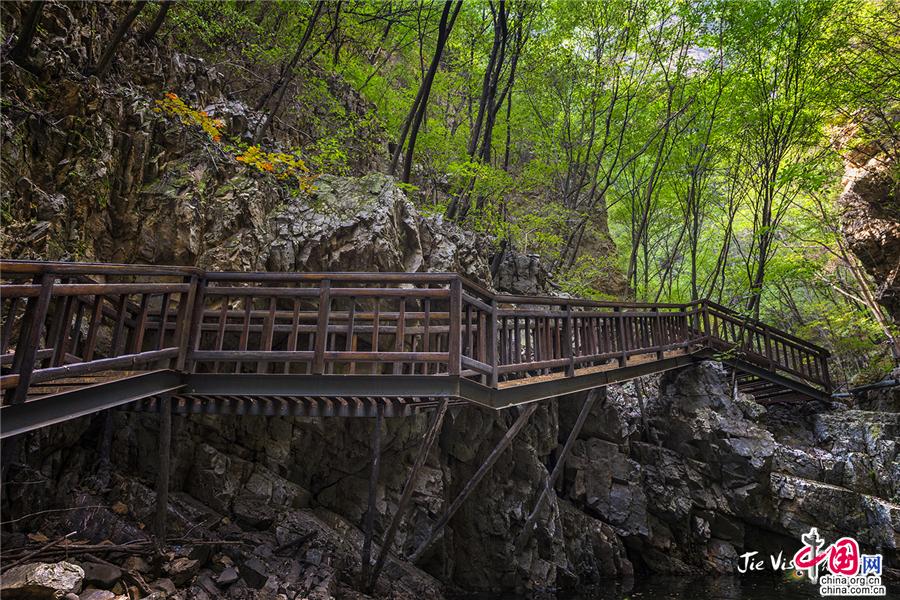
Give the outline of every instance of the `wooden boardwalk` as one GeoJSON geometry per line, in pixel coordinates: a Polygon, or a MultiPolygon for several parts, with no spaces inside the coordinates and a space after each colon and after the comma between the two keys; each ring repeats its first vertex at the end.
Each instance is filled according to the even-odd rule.
{"type": "MultiPolygon", "coordinates": [[[[517,407],[518,417],[407,560],[418,561],[543,400],[685,366],[703,358],[718,358],[739,375],[739,385],[764,402],[827,398],[831,391],[826,350],[709,301],[680,304],[599,302],[567,298],[497,295],[454,274],[394,273],[226,273],[179,267],[9,261],[0,261],[2,325],[0,332],[0,386],[4,392],[0,418],[5,472],[19,434],[116,407],[158,412],[160,425],[156,533],[166,535],[172,413],[323,417],[375,417],[361,578],[362,587],[372,589],[384,565],[422,469],[450,406],[475,404],[494,409],[517,407]],[[398,504],[373,562],[373,520],[384,417],[410,417],[423,411],[433,413],[398,504]]],[[[539,509],[596,399],[591,391],[526,524],[519,544],[527,543],[539,509]]]]}
{"type": "Polygon", "coordinates": [[[0,261],[2,312],[0,339],[3,437],[109,407],[170,394],[175,411],[223,414],[374,416],[381,405],[390,416],[408,415],[435,406],[438,398],[504,408],[682,366],[698,358],[715,356],[741,372],[741,384],[764,401],[826,397],[830,392],[826,350],[708,301],[683,304],[597,302],[576,299],[496,295],[454,274],[412,273],[223,273],[190,268],[72,263],[0,261]]]}

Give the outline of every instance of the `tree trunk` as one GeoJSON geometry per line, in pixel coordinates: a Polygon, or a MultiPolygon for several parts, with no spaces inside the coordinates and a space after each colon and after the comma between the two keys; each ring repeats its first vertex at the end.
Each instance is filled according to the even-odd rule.
{"type": "Polygon", "coordinates": [[[111,64],[116,51],[121,43],[132,24],[147,3],[147,0],[138,0],[127,14],[115,32],[108,46],[100,60],[96,66],[88,70],[87,75],[95,75],[102,78],[105,74],[111,64]]]}
{"type": "Polygon", "coordinates": [[[31,66],[27,60],[44,3],[44,0],[36,0],[30,4],[28,11],[22,24],[22,27],[16,43],[9,53],[9,59],[22,67],[30,70],[31,66]]]}
{"type": "Polygon", "coordinates": [[[267,105],[271,98],[277,94],[275,107],[267,113],[266,117],[261,126],[258,127],[253,137],[253,144],[258,144],[265,132],[270,127],[275,114],[280,106],[289,83],[293,77],[293,70],[299,62],[304,50],[310,39],[315,26],[320,16],[324,2],[318,2],[302,36],[297,48],[291,60],[284,68],[272,88],[260,99],[255,110],[262,110],[267,105]]]}
{"type": "Polygon", "coordinates": [[[159,10],[152,24],[144,34],[142,38],[142,44],[147,44],[154,38],[164,21],[167,13],[175,0],[162,0],[159,10]]]}
{"type": "Polygon", "coordinates": [[[447,40],[461,6],[462,2],[458,0],[451,18],[449,14],[452,2],[447,1],[442,12],[436,48],[428,71],[421,87],[422,91],[418,108],[411,127],[407,149],[404,161],[402,180],[405,184],[409,182],[417,134],[426,113],[428,100],[435,75],[447,40]]]}

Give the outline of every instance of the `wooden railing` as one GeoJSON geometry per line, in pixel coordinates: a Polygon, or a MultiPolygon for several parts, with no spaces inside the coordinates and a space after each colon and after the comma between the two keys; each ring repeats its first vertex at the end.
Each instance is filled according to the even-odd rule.
{"type": "Polygon", "coordinates": [[[496,295],[454,274],[410,273],[229,273],[177,267],[0,261],[2,316],[0,348],[5,403],[23,401],[30,386],[62,378],[111,371],[168,368],[195,373],[253,373],[463,376],[496,388],[546,376],[573,377],[592,368],[626,366],[630,360],[662,360],[669,353],[707,347],[830,391],[826,350],[707,301],[683,305],[599,302],[565,298],[496,295]]]}

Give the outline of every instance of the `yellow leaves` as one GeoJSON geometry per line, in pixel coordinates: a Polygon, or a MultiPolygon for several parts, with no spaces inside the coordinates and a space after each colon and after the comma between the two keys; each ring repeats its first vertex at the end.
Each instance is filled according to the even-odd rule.
{"type": "MultiPolygon", "coordinates": [[[[281,181],[294,180],[301,191],[312,192],[314,177],[300,155],[282,152],[267,152],[257,145],[241,148],[225,143],[222,150],[228,153],[236,153],[235,160],[261,172],[271,174],[281,181]]],[[[193,109],[174,93],[169,92],[164,95],[163,99],[155,101],[154,111],[178,118],[182,124],[201,128],[213,142],[222,144],[224,123],[222,119],[213,119],[204,111],[193,109]]]]}
{"type": "Polygon", "coordinates": [[[243,163],[260,171],[273,174],[280,180],[294,179],[301,190],[307,192],[312,190],[315,176],[311,175],[307,166],[300,156],[281,152],[268,152],[255,145],[249,147],[239,155],[235,157],[236,161],[243,163]]]}
{"type": "Polygon", "coordinates": [[[114,513],[121,515],[127,514],[129,511],[127,505],[119,501],[120,502],[116,502],[112,505],[112,509],[114,513]]]}
{"type": "Polygon", "coordinates": [[[198,111],[187,105],[182,99],[172,92],[167,92],[162,100],[156,100],[155,111],[179,118],[183,125],[198,126],[215,142],[220,142],[222,138],[220,129],[224,127],[224,122],[220,119],[211,119],[206,111],[198,111]]]}

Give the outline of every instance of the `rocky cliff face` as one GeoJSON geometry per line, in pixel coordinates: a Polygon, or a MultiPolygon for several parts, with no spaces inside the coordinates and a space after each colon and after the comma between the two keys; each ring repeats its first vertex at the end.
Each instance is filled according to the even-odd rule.
{"type": "MultiPolygon", "coordinates": [[[[644,430],[633,384],[610,387],[593,409],[565,467],[564,476],[539,515],[537,532],[526,546],[518,549],[515,542],[581,405],[582,397],[563,397],[543,405],[417,566],[391,559],[375,596],[440,598],[452,591],[552,593],[556,589],[584,589],[607,578],[662,574],[734,573],[744,551],[791,554],[799,545],[799,536],[815,525],[827,539],[853,534],[868,551],[883,552],[889,569],[900,568],[899,414],[813,406],[801,410],[760,406],[747,396],[732,400],[725,370],[711,361],[643,383],[648,427],[644,430]]],[[[209,548],[188,545],[174,548],[163,562],[148,567],[147,579],[173,580],[179,598],[204,598],[215,592],[235,598],[304,594],[317,598],[360,596],[353,588],[358,571],[370,454],[372,420],[210,417],[191,416],[175,418],[174,488],[169,514],[175,534],[219,541],[209,548]]],[[[13,480],[30,483],[13,487],[6,514],[17,516],[64,506],[81,508],[54,518],[30,517],[16,522],[14,531],[54,533],[77,530],[82,540],[117,542],[148,539],[141,525],[153,519],[156,433],[156,415],[121,412],[114,415],[113,476],[103,483],[92,477],[99,423],[86,419],[35,435],[13,480]]],[[[413,497],[413,508],[402,527],[395,549],[400,556],[411,551],[508,427],[515,415],[465,407],[452,410],[413,497]]],[[[381,535],[393,513],[428,418],[387,419],[376,505],[376,533],[381,535]]],[[[5,548],[22,541],[15,533],[5,535],[5,548]]]]}
{"type": "MultiPolygon", "coordinates": [[[[515,542],[585,398],[579,395],[545,402],[417,566],[391,559],[374,595],[387,598],[440,598],[454,590],[548,592],[589,586],[610,577],[734,572],[738,555],[748,550],[797,549],[799,534],[816,525],[827,536],[856,535],[867,549],[883,552],[891,569],[899,569],[900,507],[897,412],[849,410],[839,405],[767,410],[748,398],[732,398],[724,370],[712,362],[640,383],[646,411],[641,415],[635,384],[609,387],[593,409],[529,543],[520,549],[515,542]]],[[[319,177],[312,194],[301,194],[223,157],[209,140],[152,111],[153,101],[170,89],[241,131],[259,117],[228,94],[225,74],[202,61],[157,47],[142,49],[129,41],[121,51],[135,72],[103,82],[74,75],[103,51],[95,32],[108,30],[116,4],[48,2],[36,59],[43,68],[42,79],[12,67],[3,69],[3,84],[11,103],[2,116],[4,190],[3,207],[12,218],[2,240],[4,256],[195,264],[217,269],[456,271],[495,289],[519,293],[546,292],[546,276],[535,258],[508,254],[493,280],[487,263],[489,243],[436,218],[421,215],[388,177],[319,177]]],[[[191,416],[175,418],[174,492],[168,509],[174,535],[217,542],[172,545],[155,561],[120,560],[118,567],[133,575],[91,585],[178,598],[356,598],[373,422],[363,419],[228,418],[191,416]]],[[[27,543],[26,534],[54,537],[78,530],[78,538],[94,542],[147,541],[155,500],[156,417],[117,411],[112,418],[111,472],[103,465],[104,417],[87,418],[30,435],[13,470],[5,504],[4,550],[27,543]]],[[[464,407],[451,409],[394,548],[398,556],[410,552],[506,431],[517,414],[464,407]]],[[[376,534],[379,539],[393,514],[428,418],[387,419],[381,475],[377,488],[376,534]]],[[[372,169],[363,151],[352,159],[360,174],[372,169]]],[[[349,109],[364,110],[347,94],[349,109]]]]}
{"type": "MultiPolygon", "coordinates": [[[[392,560],[376,592],[377,596],[439,598],[451,590],[539,593],[584,588],[608,578],[654,573],[673,574],[733,573],[743,552],[794,552],[800,535],[815,525],[827,538],[854,534],[867,549],[883,552],[890,568],[897,569],[900,540],[900,416],[881,401],[873,411],[851,410],[839,404],[764,408],[749,397],[732,398],[726,371],[712,361],[640,383],[646,409],[642,416],[635,383],[609,387],[601,396],[574,445],[556,489],[539,514],[538,529],[524,548],[515,543],[584,401],[584,396],[563,397],[544,403],[417,566],[392,560]]],[[[173,476],[176,491],[169,512],[176,534],[241,543],[200,553],[195,547],[177,551],[151,575],[177,582],[180,597],[204,597],[204,584],[238,599],[268,593],[354,596],[367,495],[372,421],[364,419],[311,419],[192,416],[176,418],[173,476]],[[234,583],[214,583],[233,565],[240,578],[234,583]],[[169,573],[184,566],[177,558],[193,561],[186,573],[169,573]]],[[[370,176],[362,178],[323,178],[311,201],[286,203],[246,227],[231,251],[203,255],[208,263],[222,268],[458,270],[490,286],[488,268],[474,237],[419,214],[389,178],[370,176]]],[[[7,509],[16,515],[65,506],[83,507],[58,521],[27,518],[15,524],[21,534],[50,526],[62,533],[78,529],[90,541],[148,539],[140,524],[150,522],[154,504],[152,481],[156,473],[156,416],[123,412],[114,414],[112,449],[115,476],[107,480],[93,475],[101,418],[87,419],[34,435],[13,478],[31,485],[13,486],[7,509]]],[[[394,550],[400,557],[412,551],[515,419],[515,410],[496,413],[474,407],[452,408],[413,497],[413,508],[400,530],[394,550]]],[[[380,538],[390,521],[429,417],[387,419],[376,505],[376,533],[380,538]]],[[[540,290],[530,259],[505,261],[499,280],[510,291],[540,290]]]]}
{"type": "MultiPolygon", "coordinates": [[[[877,285],[876,295],[879,302],[883,304],[896,323],[900,321],[900,184],[895,143],[884,139],[881,143],[854,144],[847,142],[837,142],[845,158],[844,188],[837,201],[842,210],[842,232],[850,247],[877,285]]],[[[845,137],[855,132],[851,129],[842,133],[845,137]]]]}

